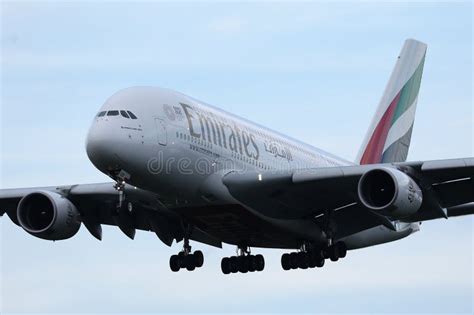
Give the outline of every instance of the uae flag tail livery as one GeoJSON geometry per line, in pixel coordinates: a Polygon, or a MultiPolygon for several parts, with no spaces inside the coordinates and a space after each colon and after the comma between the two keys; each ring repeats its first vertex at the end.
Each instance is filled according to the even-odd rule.
{"type": "Polygon", "coordinates": [[[417,101],[419,93],[427,46],[423,43],[409,38],[405,42],[385,90],[376,112],[373,118],[359,152],[356,162],[360,164],[367,164],[401,162],[405,161],[407,157],[415,117],[417,101]]]}

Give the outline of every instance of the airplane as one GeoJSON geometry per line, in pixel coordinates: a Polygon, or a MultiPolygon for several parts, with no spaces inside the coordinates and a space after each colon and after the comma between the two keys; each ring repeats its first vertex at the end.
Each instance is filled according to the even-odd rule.
{"type": "Polygon", "coordinates": [[[152,231],[167,246],[182,242],[182,250],[169,258],[169,267],[174,272],[185,269],[191,271],[203,266],[204,256],[201,250],[192,251],[191,241],[221,248],[224,243],[236,246],[236,255],[221,259],[221,271],[225,274],[264,271],[265,263],[264,255],[252,253],[251,248],[270,248],[287,250],[281,257],[282,270],[321,268],[327,260],[336,261],[345,257],[348,251],[400,240],[418,231],[423,221],[474,214],[474,158],[406,162],[415,116],[427,45],[409,38],[404,44],[354,163],[175,91],[156,87],[132,87],[121,90],[107,99],[94,118],[86,139],[86,151],[89,159],[97,169],[111,178],[113,182],[105,183],[0,190],[0,215],[6,213],[13,222],[35,237],[54,241],[72,238],[83,225],[98,240],[102,240],[102,224],[116,226],[129,238],[134,239],[136,230],[152,231]]]}

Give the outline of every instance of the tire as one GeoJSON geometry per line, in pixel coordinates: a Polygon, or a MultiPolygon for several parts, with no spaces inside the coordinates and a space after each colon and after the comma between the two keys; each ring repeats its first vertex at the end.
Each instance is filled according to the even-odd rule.
{"type": "Polygon", "coordinates": [[[324,256],[323,258],[321,255],[321,258],[320,256],[316,262],[316,267],[320,268],[324,266],[325,262],[324,256]]]}
{"type": "Polygon", "coordinates": [[[324,259],[329,259],[330,257],[330,253],[329,255],[330,250],[331,249],[327,248],[323,250],[322,249],[322,254],[324,259]]]}
{"type": "Polygon", "coordinates": [[[226,275],[231,273],[230,263],[230,259],[226,257],[221,260],[221,269],[223,273],[224,274],[226,275]]]}
{"type": "Polygon", "coordinates": [[[256,264],[256,270],[260,272],[261,271],[263,271],[265,266],[265,262],[264,257],[260,254],[259,254],[255,256],[256,264]]]}
{"type": "Polygon", "coordinates": [[[203,266],[204,260],[204,256],[202,252],[203,251],[198,250],[193,253],[193,254],[195,258],[195,264],[197,268],[199,268],[203,266]]]}
{"type": "Polygon", "coordinates": [[[308,256],[306,253],[302,252],[301,252],[299,253],[298,254],[298,267],[301,269],[308,269],[309,265],[308,256]]]}
{"type": "Polygon", "coordinates": [[[237,260],[238,266],[238,271],[242,273],[247,273],[248,271],[248,261],[245,256],[238,256],[237,260]]]}
{"type": "Polygon", "coordinates": [[[293,269],[297,269],[298,267],[298,253],[294,252],[289,254],[290,260],[290,268],[293,269]]]}
{"type": "Polygon", "coordinates": [[[235,256],[233,256],[229,258],[229,262],[230,268],[231,273],[237,273],[238,271],[238,264],[237,257],[235,256]]]}
{"type": "Polygon", "coordinates": [[[329,248],[329,255],[330,260],[334,262],[338,261],[339,257],[339,253],[338,246],[334,245],[329,248]]]}
{"type": "Polygon", "coordinates": [[[281,258],[281,265],[283,269],[283,270],[287,271],[291,269],[290,262],[290,254],[286,253],[284,253],[281,258]]]}
{"type": "Polygon", "coordinates": [[[257,265],[255,256],[251,255],[250,254],[247,258],[248,260],[248,271],[251,272],[255,272],[257,269],[257,265]]]}
{"type": "Polygon", "coordinates": [[[310,268],[314,268],[318,265],[317,264],[319,257],[318,253],[315,251],[310,251],[308,254],[308,267],[310,268]]]}
{"type": "Polygon", "coordinates": [[[345,258],[347,254],[347,247],[345,243],[343,242],[339,242],[336,244],[338,248],[339,256],[341,258],[345,258]]]}
{"type": "Polygon", "coordinates": [[[192,271],[195,270],[196,266],[195,257],[193,254],[188,254],[184,259],[186,268],[188,271],[192,271]]]}
{"type": "Polygon", "coordinates": [[[169,263],[171,271],[176,272],[180,270],[180,260],[178,256],[176,255],[171,255],[169,263]]]}

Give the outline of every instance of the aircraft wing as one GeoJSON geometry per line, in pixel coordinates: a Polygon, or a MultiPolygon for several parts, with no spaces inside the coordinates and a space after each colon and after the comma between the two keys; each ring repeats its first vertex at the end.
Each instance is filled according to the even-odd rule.
{"type": "MultiPolygon", "coordinates": [[[[132,212],[121,211],[117,216],[114,212],[120,195],[113,187],[113,183],[100,183],[79,185],[42,187],[18,189],[6,189],[0,190],[0,215],[6,213],[15,224],[19,225],[17,218],[17,206],[21,199],[27,194],[38,191],[48,191],[55,192],[69,199],[76,207],[81,215],[81,220],[92,235],[100,240],[102,236],[102,224],[117,226],[130,238],[134,238],[136,230],[153,231],[163,243],[170,246],[175,238],[179,243],[183,238],[183,229],[180,218],[176,213],[169,210],[160,202],[157,195],[125,184],[124,192],[127,202],[131,202],[133,206],[132,212]]],[[[221,247],[222,243],[196,227],[192,232],[191,239],[217,247],[221,247]]]]}
{"type": "Polygon", "coordinates": [[[387,217],[376,213],[363,206],[358,196],[358,183],[360,179],[367,171],[383,167],[390,167],[401,171],[413,178],[423,192],[423,201],[420,209],[412,216],[403,219],[404,221],[415,222],[461,215],[474,214],[474,158],[382,164],[360,165],[313,169],[302,169],[285,172],[242,173],[231,172],[224,176],[223,182],[233,197],[247,206],[267,216],[282,219],[299,219],[304,218],[322,220],[325,215],[331,215],[337,227],[336,237],[341,238],[372,227],[382,225],[395,230],[394,223],[387,217]]]}

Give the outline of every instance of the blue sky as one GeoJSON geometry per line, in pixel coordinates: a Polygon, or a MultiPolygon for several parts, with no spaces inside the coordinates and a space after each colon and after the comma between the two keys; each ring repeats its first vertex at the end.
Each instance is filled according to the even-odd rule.
{"type": "MultiPolygon", "coordinates": [[[[423,160],[473,156],[472,64],[472,2],[466,2],[230,2],[51,2],[1,1],[1,127],[0,184],[2,188],[84,183],[109,181],[88,162],[84,147],[85,135],[94,115],[105,99],[121,88],[137,85],[155,85],[174,89],[304,141],[350,160],[354,158],[404,40],[410,37],[426,42],[428,48],[409,160],[423,160]]],[[[198,245],[206,254],[205,266],[197,272],[169,272],[168,257],[179,250],[180,246],[166,247],[152,233],[138,232],[134,242],[113,227],[104,227],[104,241],[98,242],[83,228],[74,239],[53,243],[34,239],[4,217],[0,219],[1,279],[0,312],[86,313],[119,312],[221,312],[430,313],[473,313],[473,218],[465,218],[423,223],[422,231],[403,241],[349,253],[345,260],[318,270],[283,272],[279,264],[280,251],[254,250],[266,254],[266,272],[236,276],[223,276],[220,271],[220,258],[233,254],[234,248],[228,245],[222,250],[198,245]]]]}

